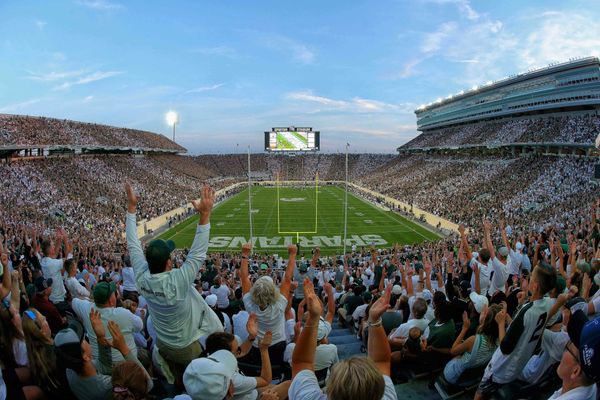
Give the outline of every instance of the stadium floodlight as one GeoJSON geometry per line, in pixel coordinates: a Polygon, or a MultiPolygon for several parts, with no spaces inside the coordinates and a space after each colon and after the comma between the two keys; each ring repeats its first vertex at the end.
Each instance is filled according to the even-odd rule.
{"type": "Polygon", "coordinates": [[[178,122],[179,122],[178,115],[176,112],[172,110],[167,112],[165,116],[167,124],[173,128],[173,141],[175,141],[175,127],[178,122]]]}

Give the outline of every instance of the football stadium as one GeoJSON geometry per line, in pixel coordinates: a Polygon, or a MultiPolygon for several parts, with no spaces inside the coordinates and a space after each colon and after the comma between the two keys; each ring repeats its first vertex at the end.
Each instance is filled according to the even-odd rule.
{"type": "Polygon", "coordinates": [[[343,399],[599,399],[600,369],[600,49],[597,6],[546,3],[512,4],[505,11],[468,1],[433,1],[372,4],[314,4],[178,2],[169,5],[101,0],[61,1],[29,5],[17,2],[0,4],[0,55],[6,61],[0,81],[0,316],[0,399],[270,400],[343,399]],[[347,32],[352,23],[364,29],[347,32]]]}

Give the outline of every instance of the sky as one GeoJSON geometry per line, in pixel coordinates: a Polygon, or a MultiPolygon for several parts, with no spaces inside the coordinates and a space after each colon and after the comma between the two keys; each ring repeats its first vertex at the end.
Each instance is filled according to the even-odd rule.
{"type": "Polygon", "coordinates": [[[600,54],[600,0],[588,1],[553,0],[535,1],[510,0],[496,1],[440,0],[390,1],[314,0],[298,1],[225,0],[211,1],[110,0],[60,0],[46,1],[0,0],[0,113],[38,115],[114,125],[172,135],[164,114],[171,109],[179,113],[180,121],[176,128],[177,141],[192,154],[246,152],[262,152],[264,144],[264,132],[275,126],[309,126],[320,131],[322,152],[340,152],[350,142],[350,152],[389,153],[418,134],[414,110],[420,105],[476,85],[569,58],[600,54]]]}

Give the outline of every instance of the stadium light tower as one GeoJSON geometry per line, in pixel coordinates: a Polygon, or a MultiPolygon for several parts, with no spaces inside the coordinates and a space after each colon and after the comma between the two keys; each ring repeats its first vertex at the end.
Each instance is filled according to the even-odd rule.
{"type": "Polygon", "coordinates": [[[179,122],[178,115],[175,111],[170,111],[166,113],[166,121],[169,126],[172,126],[173,130],[173,139],[171,140],[175,141],[175,127],[178,122],[179,122]]]}

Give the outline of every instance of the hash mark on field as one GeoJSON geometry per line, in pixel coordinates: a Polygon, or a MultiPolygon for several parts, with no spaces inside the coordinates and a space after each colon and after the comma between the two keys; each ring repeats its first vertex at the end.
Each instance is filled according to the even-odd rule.
{"type": "Polygon", "coordinates": [[[215,224],[217,225],[215,226],[221,226],[225,225],[225,222],[219,222],[215,224]]]}
{"type": "Polygon", "coordinates": [[[236,211],[236,212],[241,210],[239,209],[241,208],[235,208],[234,211],[236,211]]]}
{"type": "Polygon", "coordinates": [[[227,213],[226,218],[230,218],[234,217],[234,214],[228,214],[227,213]]]}
{"type": "Polygon", "coordinates": [[[360,217],[364,216],[364,213],[358,212],[356,213],[355,214],[355,215],[360,217]]]}
{"type": "Polygon", "coordinates": [[[252,209],[251,212],[253,214],[255,214],[259,212],[261,210],[259,209],[252,209]]]}
{"type": "Polygon", "coordinates": [[[367,224],[373,224],[373,221],[371,220],[364,220],[363,222],[367,224]]]}

